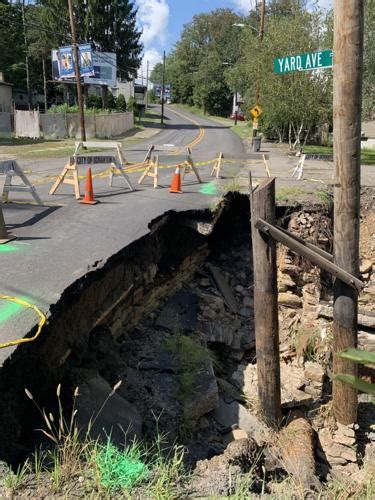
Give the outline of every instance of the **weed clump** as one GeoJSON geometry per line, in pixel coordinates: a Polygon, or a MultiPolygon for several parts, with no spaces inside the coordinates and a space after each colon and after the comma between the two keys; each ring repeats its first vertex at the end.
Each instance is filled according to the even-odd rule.
{"type": "Polygon", "coordinates": [[[199,376],[200,371],[204,368],[207,357],[206,349],[197,341],[185,335],[178,334],[170,337],[165,344],[166,350],[171,354],[175,368],[178,373],[178,388],[176,392],[176,397],[179,401],[184,402],[194,394],[194,385],[199,376]]]}

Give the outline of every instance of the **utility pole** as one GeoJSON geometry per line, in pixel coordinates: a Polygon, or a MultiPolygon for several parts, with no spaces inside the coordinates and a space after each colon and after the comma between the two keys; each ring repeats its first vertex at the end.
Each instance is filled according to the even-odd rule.
{"type": "MultiPolygon", "coordinates": [[[[263,39],[264,35],[265,17],[265,0],[261,0],[260,13],[260,17],[259,38],[259,47],[261,46],[263,39]]],[[[260,84],[259,67],[258,70],[256,86],[256,105],[260,104],[259,103],[260,95],[260,84]]],[[[257,137],[257,128],[253,129],[253,137],[257,137]]]]}
{"type": "Polygon", "coordinates": [[[44,97],[44,101],[45,113],[47,113],[48,104],[47,101],[47,86],[46,69],[46,65],[45,56],[43,53],[42,59],[42,63],[43,81],[44,97]]]}
{"type": "Polygon", "coordinates": [[[165,72],[166,58],[165,51],[164,49],[163,56],[163,61],[162,76],[162,80],[161,99],[162,103],[161,104],[161,125],[164,125],[164,106],[165,86],[165,72]]]}
{"type": "Polygon", "coordinates": [[[26,28],[25,9],[25,0],[22,0],[21,8],[22,12],[23,35],[24,39],[25,49],[25,55],[26,77],[26,82],[27,90],[28,104],[29,110],[31,109],[32,105],[32,97],[30,81],[29,55],[28,50],[28,45],[26,28]]]}
{"type": "MultiPolygon", "coordinates": [[[[334,261],[336,265],[355,276],[359,275],[359,240],[360,206],[361,111],[363,60],[363,26],[364,4],[363,0],[335,0],[334,15],[334,60],[333,85],[334,157],[335,178],[334,201],[334,261]]],[[[335,375],[340,373],[357,376],[357,364],[339,358],[337,354],[349,347],[356,347],[357,341],[358,292],[336,278],[334,286],[333,343],[333,367],[335,375]]],[[[334,379],[333,384],[333,406],[336,419],[342,424],[353,424],[357,418],[357,391],[352,387],[334,379]]]]}
{"type": "Polygon", "coordinates": [[[78,48],[76,34],[74,16],[73,11],[72,0],[68,0],[69,15],[74,55],[74,62],[76,78],[77,86],[77,97],[79,110],[80,120],[81,138],[82,142],[86,142],[85,120],[84,111],[82,90],[81,83],[81,77],[80,73],[79,58],[78,48]]]}
{"type": "Polygon", "coordinates": [[[235,121],[234,123],[236,127],[237,123],[237,116],[238,118],[237,109],[237,105],[238,107],[237,100],[237,90],[235,90],[234,97],[235,113],[235,121]]]}
{"type": "Polygon", "coordinates": [[[145,105],[147,111],[148,108],[148,95],[149,77],[149,62],[147,59],[146,68],[146,103],[145,101],[146,107],[145,105]]]}

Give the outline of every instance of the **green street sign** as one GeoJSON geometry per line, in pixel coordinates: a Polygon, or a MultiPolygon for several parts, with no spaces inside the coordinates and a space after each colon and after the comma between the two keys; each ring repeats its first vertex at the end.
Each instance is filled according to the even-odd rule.
{"type": "Polygon", "coordinates": [[[324,50],[315,52],[283,57],[274,59],[274,74],[284,74],[297,71],[303,71],[316,70],[322,68],[328,68],[333,66],[333,50],[324,50]]]}

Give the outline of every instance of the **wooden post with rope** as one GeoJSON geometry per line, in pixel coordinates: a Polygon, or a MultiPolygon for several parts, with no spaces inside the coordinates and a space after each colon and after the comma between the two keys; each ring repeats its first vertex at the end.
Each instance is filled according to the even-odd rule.
{"type": "MultiPolygon", "coordinates": [[[[334,10],[334,57],[333,90],[334,144],[335,187],[334,192],[334,262],[344,270],[356,276],[359,274],[359,235],[360,213],[361,106],[362,96],[363,50],[363,28],[364,4],[363,0],[336,0],[334,10]]],[[[357,377],[357,364],[341,358],[337,354],[348,348],[357,346],[358,291],[349,286],[337,278],[334,285],[333,338],[333,369],[335,375],[340,373],[357,377]]],[[[334,378],[333,383],[333,409],[337,421],[345,425],[357,422],[357,392],[355,388],[334,378]]]]}

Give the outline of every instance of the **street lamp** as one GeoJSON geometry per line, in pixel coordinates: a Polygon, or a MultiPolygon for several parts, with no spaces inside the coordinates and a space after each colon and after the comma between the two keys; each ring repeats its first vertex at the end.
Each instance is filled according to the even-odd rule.
{"type": "Polygon", "coordinates": [[[232,26],[237,27],[244,28],[248,28],[254,31],[259,35],[260,35],[260,33],[258,29],[250,25],[242,23],[233,23],[232,26]]]}

